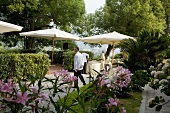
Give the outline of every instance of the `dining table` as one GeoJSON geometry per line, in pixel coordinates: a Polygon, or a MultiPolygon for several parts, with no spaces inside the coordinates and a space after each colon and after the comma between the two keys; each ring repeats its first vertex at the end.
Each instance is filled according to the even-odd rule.
{"type": "Polygon", "coordinates": [[[96,73],[99,72],[100,72],[101,68],[101,62],[99,61],[92,60],[94,61],[88,61],[86,69],[86,73],[88,73],[92,75],[96,75],[99,73],[96,73]],[[96,72],[94,70],[98,71],[96,72]]]}

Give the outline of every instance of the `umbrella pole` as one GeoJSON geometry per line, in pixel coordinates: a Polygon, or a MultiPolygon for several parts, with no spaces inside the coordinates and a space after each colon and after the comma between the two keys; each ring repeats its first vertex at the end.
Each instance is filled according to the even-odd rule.
{"type": "Polygon", "coordinates": [[[114,41],[113,43],[112,46],[113,44],[112,53],[112,65],[114,62],[114,41]]]}
{"type": "Polygon", "coordinates": [[[53,65],[54,57],[54,38],[52,38],[52,48],[53,46],[52,53],[52,63],[53,65]]]}

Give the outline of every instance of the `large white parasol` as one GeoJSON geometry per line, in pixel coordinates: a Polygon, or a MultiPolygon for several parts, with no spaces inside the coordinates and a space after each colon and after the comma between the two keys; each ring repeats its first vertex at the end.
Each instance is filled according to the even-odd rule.
{"type": "Polygon", "coordinates": [[[0,22],[0,33],[10,32],[15,31],[21,31],[23,27],[9,23],[1,21],[0,22]]]}
{"type": "Polygon", "coordinates": [[[52,57],[52,61],[53,63],[54,48],[54,40],[79,40],[79,37],[72,34],[68,33],[64,31],[59,30],[55,28],[50,29],[40,30],[39,30],[27,32],[24,32],[20,33],[20,36],[25,36],[34,37],[45,38],[51,40],[53,40],[53,44],[52,44],[53,46],[52,57]]]}

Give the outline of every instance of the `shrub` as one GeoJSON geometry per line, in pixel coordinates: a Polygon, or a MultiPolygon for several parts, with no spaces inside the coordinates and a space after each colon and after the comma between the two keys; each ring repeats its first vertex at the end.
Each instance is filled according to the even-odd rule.
{"type": "Polygon", "coordinates": [[[46,78],[44,74],[42,75],[38,73],[36,74],[30,82],[19,81],[18,83],[15,82],[11,79],[6,80],[8,81],[0,80],[0,112],[7,113],[28,113],[26,112],[33,113],[67,113],[71,108],[73,106],[78,103],[75,100],[72,105],[68,106],[65,105],[66,101],[70,98],[68,98],[68,93],[72,92],[71,88],[72,84],[76,79],[77,81],[77,77],[73,76],[71,76],[69,72],[65,70],[53,74],[53,79],[46,78]],[[60,105],[60,104],[56,102],[56,97],[60,97],[57,100],[61,102],[61,94],[67,95],[64,98],[65,102],[60,105]],[[36,79],[36,75],[40,77],[40,79],[36,79]],[[48,86],[49,82],[51,84],[48,86]]]}
{"type": "Polygon", "coordinates": [[[133,76],[131,77],[132,81],[132,88],[134,89],[138,89],[136,90],[142,89],[140,88],[146,86],[144,85],[151,81],[151,77],[149,73],[145,70],[138,70],[136,71],[135,71],[133,76]]]}
{"type": "Polygon", "coordinates": [[[63,58],[64,64],[63,63],[64,69],[71,71],[73,70],[74,62],[74,55],[75,55],[74,51],[67,51],[69,52],[64,52],[63,56],[64,54],[64,60],[63,58]]]}
{"type": "Polygon", "coordinates": [[[34,49],[1,49],[0,52],[0,54],[11,53],[36,53],[36,50],[34,49]]]}
{"type": "MultiPolygon", "coordinates": [[[[58,64],[62,64],[63,62],[63,57],[64,59],[63,55],[64,51],[54,51],[54,57],[53,55],[54,60],[53,58],[53,63],[58,64]]],[[[52,60],[52,51],[47,51],[47,55],[48,54],[50,59],[52,60]]]]}
{"type": "MultiPolygon", "coordinates": [[[[156,90],[159,89],[160,89],[160,92],[165,94],[166,96],[170,96],[170,59],[168,59],[165,64],[163,64],[161,63],[154,67],[155,66],[150,66],[151,76],[153,76],[153,78],[149,84],[150,87],[156,90]]],[[[149,103],[149,107],[151,108],[155,107],[156,112],[157,111],[160,111],[164,105],[170,102],[170,100],[168,99],[165,100],[162,96],[157,96],[154,98],[150,98],[148,102],[149,103]]]]}
{"type": "Polygon", "coordinates": [[[163,52],[167,49],[168,49],[169,43],[169,36],[161,34],[162,33],[156,32],[145,32],[147,31],[140,33],[139,37],[134,40],[132,39],[126,39],[120,42],[119,45],[121,47],[121,51],[128,55],[127,59],[123,59],[125,60],[123,61],[126,67],[132,71],[130,72],[134,72],[133,73],[137,70],[147,70],[149,73],[149,69],[150,65],[155,65],[159,64],[161,59],[164,60],[160,57],[163,57],[159,54],[163,52]]]}
{"type": "Polygon", "coordinates": [[[1,63],[0,70],[0,77],[1,79],[12,78],[17,81],[21,79],[31,79],[31,75],[32,76],[39,71],[40,72],[44,72],[45,74],[48,70],[50,65],[50,61],[48,57],[48,55],[44,54],[0,54],[0,65],[1,63]]]}

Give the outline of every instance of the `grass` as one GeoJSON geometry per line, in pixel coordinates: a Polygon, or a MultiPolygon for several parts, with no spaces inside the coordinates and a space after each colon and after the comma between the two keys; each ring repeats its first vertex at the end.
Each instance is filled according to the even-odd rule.
{"type": "MultiPolygon", "coordinates": [[[[140,106],[142,98],[142,92],[137,91],[133,91],[130,93],[131,97],[127,98],[119,98],[119,99],[123,104],[123,105],[127,111],[127,113],[138,113],[139,111],[140,106]]],[[[67,99],[66,104],[68,106],[70,106],[74,99],[77,98],[78,94],[77,91],[73,91],[73,92],[69,94],[67,99]]],[[[83,110],[81,106],[79,105],[81,104],[77,104],[77,105],[71,107],[72,109],[79,113],[83,113],[83,110]]],[[[80,87],[80,92],[81,92],[85,91],[88,87],[90,85],[87,85],[83,87],[81,89],[80,87]]],[[[87,105],[88,107],[90,104],[88,102],[86,103],[85,104],[87,108],[86,108],[86,111],[88,111],[87,109],[88,109],[87,105]]],[[[63,102],[64,100],[62,97],[61,101],[63,102]]],[[[70,113],[72,113],[71,110],[70,113]]]]}
{"type": "Polygon", "coordinates": [[[129,98],[119,98],[119,99],[123,104],[123,105],[125,108],[127,112],[128,113],[138,113],[139,111],[139,109],[141,104],[142,98],[142,92],[138,91],[133,91],[129,94],[133,95],[129,98]]]}

